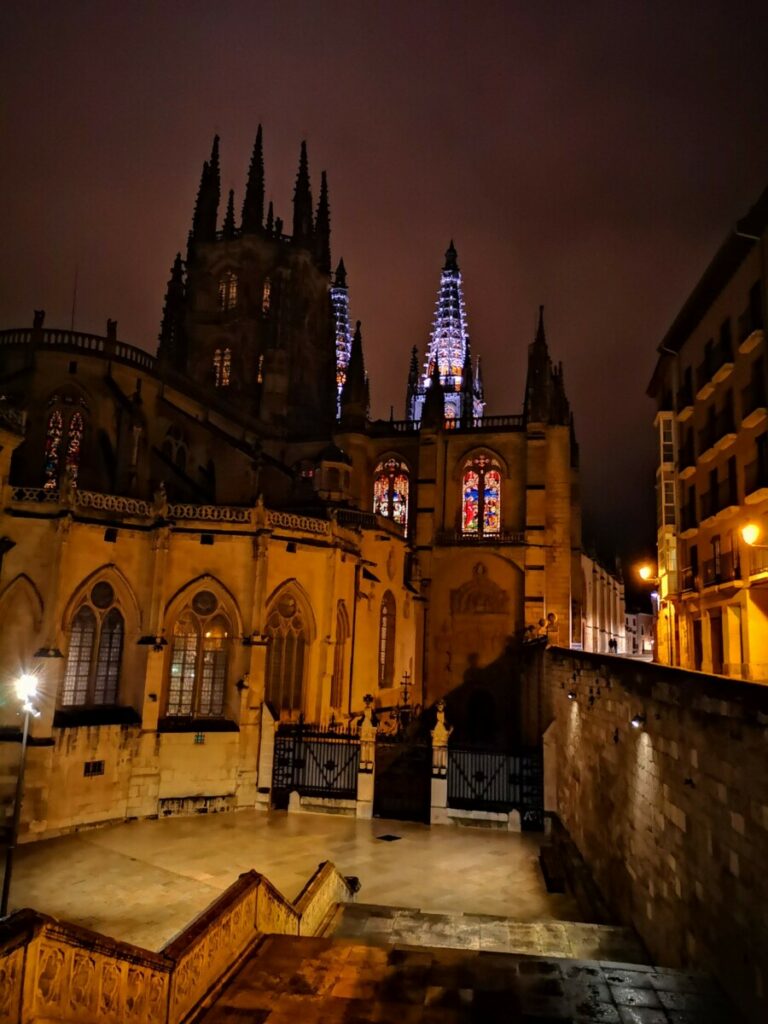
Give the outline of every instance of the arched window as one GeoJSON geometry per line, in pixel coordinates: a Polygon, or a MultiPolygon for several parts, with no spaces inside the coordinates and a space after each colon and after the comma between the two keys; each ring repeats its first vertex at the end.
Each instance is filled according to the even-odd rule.
{"type": "Polygon", "coordinates": [[[376,468],[374,478],[374,489],[373,512],[390,518],[403,527],[407,535],[409,485],[409,473],[407,467],[401,462],[393,457],[379,464],[376,468]]]}
{"type": "Polygon", "coordinates": [[[343,700],[346,645],[349,635],[349,622],[345,606],[343,601],[339,601],[337,607],[336,640],[331,688],[330,703],[332,708],[337,710],[342,707],[343,700]]]}
{"type": "Polygon", "coordinates": [[[118,691],[124,636],[124,619],[118,607],[113,587],[103,579],[92,587],[87,598],[81,603],[72,620],[61,702],[65,705],[107,705],[116,703],[118,691]]]}
{"type": "Polygon", "coordinates": [[[266,316],[270,313],[271,299],[271,282],[269,276],[264,281],[262,293],[262,314],[266,316]]]}
{"type": "Polygon", "coordinates": [[[482,453],[465,463],[462,490],[462,532],[466,534],[485,535],[494,535],[501,532],[501,475],[498,461],[482,453]]]}
{"type": "Polygon", "coordinates": [[[308,625],[303,612],[295,598],[290,592],[284,592],[268,613],[265,633],[269,639],[266,669],[266,698],[277,711],[300,711],[302,707],[307,649],[309,640],[308,625]]]}
{"type": "Polygon", "coordinates": [[[386,591],[382,600],[380,615],[379,644],[379,665],[378,680],[380,689],[393,686],[394,682],[395,629],[396,619],[396,607],[394,597],[390,591],[386,591]]]}
{"type": "Polygon", "coordinates": [[[231,378],[231,352],[230,348],[217,348],[214,352],[213,358],[214,380],[215,387],[224,387],[229,386],[231,378]]]}
{"type": "Polygon", "coordinates": [[[57,395],[49,401],[49,407],[53,406],[48,418],[46,426],[44,468],[44,488],[51,490],[58,489],[60,473],[64,467],[68,470],[73,486],[77,486],[85,424],[83,410],[76,405],[84,406],[83,400],[69,395],[57,395]]]}
{"type": "Polygon", "coordinates": [[[222,311],[230,311],[236,307],[238,298],[238,279],[236,274],[231,271],[226,271],[219,280],[219,306],[222,311]]]}
{"type": "Polygon", "coordinates": [[[231,625],[221,610],[218,598],[211,591],[201,590],[196,593],[189,604],[179,616],[174,627],[170,664],[166,714],[170,716],[220,717],[224,714],[229,642],[231,635],[231,625]]]}

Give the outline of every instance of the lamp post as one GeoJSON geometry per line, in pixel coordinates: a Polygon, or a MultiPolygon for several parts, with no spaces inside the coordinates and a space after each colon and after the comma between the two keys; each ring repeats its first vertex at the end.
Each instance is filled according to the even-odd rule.
{"type": "MultiPolygon", "coordinates": [[[[653,662],[660,662],[658,648],[660,604],[658,589],[661,581],[657,571],[650,564],[646,563],[638,567],[637,574],[642,582],[653,587],[650,595],[653,614],[653,662]]],[[[669,663],[673,664],[672,649],[672,640],[668,622],[667,624],[667,636],[669,651],[669,663]]]]}
{"type": "Polygon", "coordinates": [[[39,717],[40,711],[31,703],[37,694],[37,678],[30,674],[24,674],[17,679],[15,684],[17,696],[22,703],[22,709],[24,716],[20,761],[16,785],[14,805],[11,827],[6,853],[2,895],[0,902],[0,918],[7,916],[14,853],[17,840],[21,809],[24,775],[30,716],[39,717]]]}

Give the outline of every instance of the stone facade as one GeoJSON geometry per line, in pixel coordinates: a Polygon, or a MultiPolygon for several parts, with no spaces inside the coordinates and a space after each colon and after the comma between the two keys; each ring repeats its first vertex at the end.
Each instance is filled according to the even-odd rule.
{"type": "Polygon", "coordinates": [[[768,692],[759,686],[688,674],[676,669],[554,649],[542,655],[545,704],[552,721],[545,738],[546,806],[558,813],[589,866],[609,906],[636,929],[656,961],[667,966],[694,965],[710,971],[754,1020],[765,1019],[768,1003],[768,941],[764,913],[768,900],[768,885],[764,868],[768,852],[768,692]]]}
{"type": "Polygon", "coordinates": [[[659,607],[656,656],[664,663],[763,682],[768,681],[768,448],[768,357],[765,351],[765,316],[768,282],[764,253],[768,238],[768,190],[724,241],[659,347],[659,358],[649,392],[657,403],[658,464],[657,477],[659,607]],[[749,548],[740,531],[749,523],[759,527],[761,547],[749,548]]]}
{"type": "Polygon", "coordinates": [[[596,559],[582,552],[581,559],[583,604],[581,620],[581,641],[576,637],[576,625],[574,631],[574,642],[580,642],[584,651],[611,653],[610,645],[616,644],[613,653],[633,653],[627,648],[625,614],[624,584],[617,573],[610,572],[596,559]]]}

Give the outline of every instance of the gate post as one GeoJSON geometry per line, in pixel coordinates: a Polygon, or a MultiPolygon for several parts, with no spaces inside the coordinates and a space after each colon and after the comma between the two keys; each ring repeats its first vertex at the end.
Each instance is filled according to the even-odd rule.
{"type": "Polygon", "coordinates": [[[432,766],[430,816],[430,824],[448,824],[447,804],[448,741],[453,730],[453,726],[447,726],[445,722],[445,702],[441,699],[437,704],[436,709],[437,719],[435,727],[430,733],[432,741],[432,766]]]}
{"type": "Polygon", "coordinates": [[[262,701],[261,710],[261,729],[258,762],[257,789],[255,807],[261,810],[269,810],[270,806],[273,773],[276,721],[267,703],[262,701]]]}
{"type": "Polygon", "coordinates": [[[373,813],[376,737],[377,727],[373,722],[373,697],[367,693],[364,698],[365,706],[359,730],[359,740],[360,744],[358,773],[357,778],[356,817],[363,819],[371,819],[373,813]]]}

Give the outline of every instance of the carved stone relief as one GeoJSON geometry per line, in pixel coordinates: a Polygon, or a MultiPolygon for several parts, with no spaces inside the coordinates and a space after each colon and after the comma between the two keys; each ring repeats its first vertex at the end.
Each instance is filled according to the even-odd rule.
{"type": "Polygon", "coordinates": [[[483,563],[478,563],[473,570],[473,575],[471,579],[458,588],[452,589],[450,597],[451,614],[458,615],[507,614],[509,604],[509,593],[487,577],[487,569],[483,563]]]}
{"type": "Polygon", "coordinates": [[[62,951],[53,947],[42,945],[40,955],[40,967],[38,977],[38,992],[43,1002],[48,1003],[56,1003],[61,999],[62,981],[64,962],[64,955],[62,951]]]}

